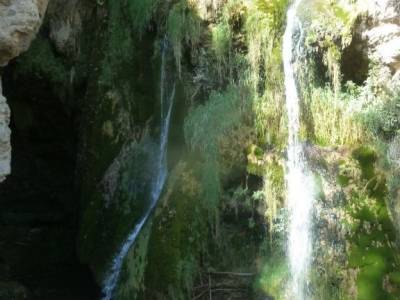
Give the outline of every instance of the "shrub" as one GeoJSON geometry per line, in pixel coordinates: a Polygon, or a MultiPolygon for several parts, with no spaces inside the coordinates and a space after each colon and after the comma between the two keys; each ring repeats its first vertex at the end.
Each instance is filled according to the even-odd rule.
{"type": "Polygon", "coordinates": [[[213,27],[211,32],[212,34],[212,49],[216,57],[217,63],[217,70],[221,81],[224,73],[224,69],[226,69],[230,61],[229,56],[230,56],[230,52],[232,36],[231,30],[228,24],[224,23],[220,23],[213,27]]]}
{"type": "Polygon", "coordinates": [[[365,112],[363,115],[363,120],[368,129],[376,136],[382,138],[387,141],[393,139],[400,131],[400,91],[397,91],[396,93],[390,96],[381,98],[379,102],[377,98],[376,104],[369,105],[365,110],[365,112]]]}
{"type": "Polygon", "coordinates": [[[358,116],[358,112],[355,108],[358,100],[348,93],[341,93],[337,96],[329,87],[321,88],[314,87],[309,98],[306,101],[310,114],[305,121],[314,123],[312,125],[314,137],[308,136],[310,138],[315,139],[316,144],[325,145],[354,145],[361,142],[366,139],[365,129],[362,125],[358,116]]]}
{"type": "Polygon", "coordinates": [[[240,126],[243,111],[245,110],[246,104],[239,93],[240,89],[236,86],[229,86],[225,92],[212,92],[207,102],[203,105],[199,105],[191,111],[185,120],[184,127],[185,140],[193,152],[200,154],[201,162],[200,168],[202,189],[204,193],[203,198],[207,203],[210,214],[210,220],[215,220],[214,224],[217,229],[218,223],[218,209],[221,186],[221,180],[220,175],[222,171],[221,160],[221,145],[227,145],[222,140],[229,141],[229,137],[236,125],[240,126]]]}
{"type": "Polygon", "coordinates": [[[188,3],[184,0],[181,1],[175,4],[170,11],[167,22],[167,29],[168,35],[172,43],[177,66],[179,75],[181,72],[181,64],[183,48],[185,46],[193,47],[199,43],[201,34],[201,24],[200,19],[195,11],[195,7],[188,3]]]}

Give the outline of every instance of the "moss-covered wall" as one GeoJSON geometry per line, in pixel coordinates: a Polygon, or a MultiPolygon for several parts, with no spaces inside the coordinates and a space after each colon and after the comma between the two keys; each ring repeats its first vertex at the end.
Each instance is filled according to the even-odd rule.
{"type": "Polygon", "coordinates": [[[160,68],[159,47],[155,31],[149,30],[139,31],[133,24],[133,20],[138,13],[135,9],[127,10],[125,1],[109,1],[103,4],[98,3],[91,19],[87,20],[82,36],[91,36],[91,40],[83,40],[83,55],[90,61],[88,73],[88,86],[84,102],[83,116],[81,126],[81,147],[79,169],[81,181],[82,217],[78,246],[80,255],[83,261],[90,264],[97,275],[99,282],[108,269],[110,260],[119,248],[129,232],[147,207],[149,199],[150,179],[153,175],[150,164],[155,154],[156,144],[152,130],[158,123],[156,113],[159,108],[159,88],[160,68]]]}
{"type": "MultiPolygon", "coordinates": [[[[154,175],[153,163],[157,145],[160,92],[160,57],[164,36],[169,40],[168,69],[176,77],[176,93],[170,138],[169,177],[158,207],[126,257],[115,295],[117,299],[186,299],[199,296],[209,287],[206,281],[215,271],[254,273],[247,282],[226,277],[212,278],[220,285],[241,285],[240,297],[282,297],[288,275],[285,253],[287,213],[285,206],[285,150],[287,137],[281,52],[282,37],[288,0],[237,1],[172,1],[145,0],[91,1],[83,1],[82,24],[76,56],[65,57],[53,47],[46,25],[30,51],[16,64],[19,74],[33,73],[48,80],[56,91],[64,94],[79,116],[79,144],[77,178],[81,201],[80,229],[77,244],[80,259],[90,266],[100,285],[121,244],[148,206],[151,179],[154,175]]],[[[302,139],[307,142],[307,155],[319,189],[315,220],[315,252],[312,295],[316,299],[373,299],[398,297],[398,260],[395,231],[399,214],[397,169],[392,162],[398,160],[398,91],[378,80],[385,67],[364,57],[354,63],[363,70],[360,76],[353,74],[348,65],[358,42],[355,29],[362,21],[355,3],[342,7],[341,1],[315,1],[306,2],[298,11],[304,24],[303,52],[297,62],[298,80],[302,98],[302,139]]]]}

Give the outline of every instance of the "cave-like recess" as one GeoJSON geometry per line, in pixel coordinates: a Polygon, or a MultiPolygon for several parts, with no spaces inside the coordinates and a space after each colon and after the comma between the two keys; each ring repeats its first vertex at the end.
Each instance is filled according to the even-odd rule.
{"type": "Polygon", "coordinates": [[[11,62],[9,66],[2,71],[3,88],[12,113],[10,126],[12,131],[12,173],[0,187],[0,282],[16,282],[20,285],[21,293],[27,295],[27,299],[50,300],[65,299],[88,300],[98,298],[98,290],[93,281],[89,268],[79,263],[76,252],[76,240],[79,216],[79,198],[76,186],[76,153],[79,112],[77,103],[80,95],[73,94],[70,89],[62,88],[36,74],[18,72],[18,62],[11,62]]]}

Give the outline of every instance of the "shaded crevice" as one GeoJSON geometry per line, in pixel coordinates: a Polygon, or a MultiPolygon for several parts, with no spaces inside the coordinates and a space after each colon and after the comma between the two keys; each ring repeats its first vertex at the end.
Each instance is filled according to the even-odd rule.
{"type": "Polygon", "coordinates": [[[79,211],[79,196],[74,185],[75,179],[76,141],[77,134],[76,117],[78,113],[67,104],[65,90],[37,74],[20,74],[17,70],[17,65],[14,61],[3,71],[3,89],[11,110],[12,173],[0,187],[0,240],[4,242],[0,244],[0,282],[17,282],[26,287],[28,299],[78,299],[97,299],[98,291],[88,267],[80,264],[76,254],[76,240],[79,211]]]}
{"type": "Polygon", "coordinates": [[[367,42],[363,40],[360,35],[355,35],[350,45],[346,48],[343,51],[340,64],[341,68],[341,72],[343,76],[342,80],[344,84],[348,81],[351,81],[358,85],[363,85],[365,81],[368,77],[369,65],[369,59],[367,53],[367,42]]]}

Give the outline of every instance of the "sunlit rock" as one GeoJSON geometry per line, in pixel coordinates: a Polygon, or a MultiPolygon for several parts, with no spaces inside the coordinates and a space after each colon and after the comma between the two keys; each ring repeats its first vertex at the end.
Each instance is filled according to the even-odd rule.
{"type": "Polygon", "coordinates": [[[367,1],[362,4],[362,11],[366,12],[369,17],[366,28],[361,35],[368,41],[369,53],[370,58],[390,67],[394,73],[400,70],[400,8],[396,1],[383,0],[381,1],[367,1]]]}
{"type": "Polygon", "coordinates": [[[41,24],[48,4],[48,0],[32,0],[28,1],[22,0],[0,0],[0,66],[4,66],[12,59],[28,49],[32,40],[33,40],[41,24]]]}
{"type": "MultiPolygon", "coordinates": [[[[32,41],[36,35],[42,22],[47,6],[49,0],[32,0],[28,1],[20,0],[0,0],[0,67],[6,65],[9,61],[28,49],[32,41]]],[[[10,173],[11,169],[10,165],[11,155],[10,130],[8,126],[10,118],[10,111],[5,99],[2,95],[1,81],[0,84],[0,182],[4,180],[6,175],[10,173]]]]}

